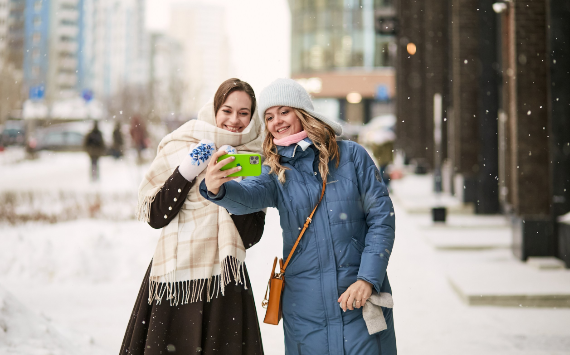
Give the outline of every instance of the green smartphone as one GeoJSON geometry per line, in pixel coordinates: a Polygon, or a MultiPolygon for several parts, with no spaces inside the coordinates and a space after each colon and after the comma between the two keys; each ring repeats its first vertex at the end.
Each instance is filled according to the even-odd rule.
{"type": "Polygon", "coordinates": [[[218,160],[218,162],[227,158],[231,156],[236,157],[234,161],[229,163],[220,169],[223,171],[234,168],[238,166],[242,166],[241,170],[235,173],[228,175],[228,177],[249,176],[257,176],[261,175],[262,169],[262,163],[260,154],[227,154],[222,156],[218,160]]]}

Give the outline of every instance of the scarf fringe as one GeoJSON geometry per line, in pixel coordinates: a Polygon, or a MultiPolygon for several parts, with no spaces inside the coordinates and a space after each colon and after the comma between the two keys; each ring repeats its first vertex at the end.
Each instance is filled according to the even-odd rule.
{"type": "Polygon", "coordinates": [[[149,223],[150,221],[151,204],[154,202],[156,195],[155,193],[154,195],[150,196],[139,197],[139,201],[136,212],[136,219],[142,222],[149,223]]]}
{"type": "Polygon", "coordinates": [[[149,281],[149,297],[148,302],[150,306],[155,300],[157,305],[160,305],[165,295],[171,306],[175,306],[202,301],[204,289],[206,289],[206,301],[209,302],[213,299],[218,297],[221,292],[223,297],[225,288],[231,281],[232,275],[236,285],[242,284],[247,290],[244,262],[237,259],[229,255],[222,261],[221,266],[222,272],[218,275],[214,275],[206,279],[175,281],[176,270],[164,275],[165,282],[159,282],[160,277],[150,276],[149,281]]]}

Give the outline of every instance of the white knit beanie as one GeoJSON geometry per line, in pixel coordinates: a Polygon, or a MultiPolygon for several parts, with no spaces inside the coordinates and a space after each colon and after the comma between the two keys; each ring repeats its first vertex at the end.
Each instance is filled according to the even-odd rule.
{"type": "Polygon", "coordinates": [[[306,90],[297,82],[291,79],[279,78],[261,91],[257,98],[258,109],[263,121],[264,120],[265,112],[269,108],[276,106],[286,106],[301,109],[331,127],[339,137],[342,133],[342,127],[339,123],[334,121],[315,111],[310,97],[306,90]]]}

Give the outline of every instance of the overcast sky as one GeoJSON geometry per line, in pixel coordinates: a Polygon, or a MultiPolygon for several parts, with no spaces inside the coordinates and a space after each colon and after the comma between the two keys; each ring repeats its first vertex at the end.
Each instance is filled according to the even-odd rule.
{"type": "MultiPolygon", "coordinates": [[[[231,76],[237,77],[250,83],[256,92],[258,92],[277,77],[290,77],[290,14],[287,0],[208,0],[207,3],[217,3],[225,6],[227,29],[230,43],[232,70],[231,76]]],[[[196,2],[196,0],[147,0],[147,27],[151,30],[158,31],[167,29],[170,15],[170,5],[174,3],[196,2]]]]}

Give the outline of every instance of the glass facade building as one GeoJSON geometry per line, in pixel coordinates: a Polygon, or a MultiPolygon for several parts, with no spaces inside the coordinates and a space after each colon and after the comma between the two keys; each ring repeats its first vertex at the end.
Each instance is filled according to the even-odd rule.
{"type": "Polygon", "coordinates": [[[302,84],[310,92],[317,107],[334,118],[356,124],[367,123],[372,117],[393,111],[391,102],[395,89],[393,65],[395,61],[396,49],[395,36],[391,34],[379,34],[378,25],[380,18],[395,18],[394,0],[289,0],[291,15],[291,77],[302,84]]]}
{"type": "Polygon", "coordinates": [[[393,0],[290,0],[290,5],[292,17],[292,36],[291,57],[292,74],[355,68],[371,70],[380,67],[388,67],[393,65],[390,53],[390,44],[394,42],[394,36],[376,34],[375,27],[375,17],[379,14],[386,14],[393,13],[393,0]]]}

